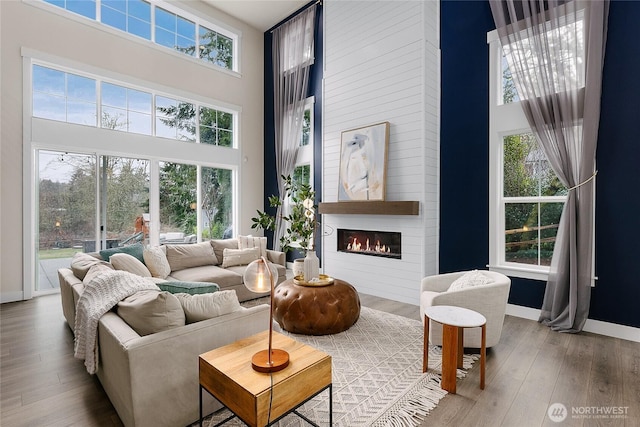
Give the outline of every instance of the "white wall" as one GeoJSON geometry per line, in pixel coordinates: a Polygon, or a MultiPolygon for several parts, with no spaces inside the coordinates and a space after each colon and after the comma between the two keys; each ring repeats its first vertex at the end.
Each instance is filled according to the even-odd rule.
{"type": "Polygon", "coordinates": [[[337,231],[323,237],[323,269],[326,274],[348,281],[361,292],[417,305],[421,277],[437,272],[438,240],[438,205],[439,87],[439,7],[437,1],[351,1],[329,0],[324,3],[325,64],[322,163],[323,169],[322,202],[337,202],[339,158],[342,131],[386,121],[390,122],[390,141],[388,153],[386,200],[416,200],[420,202],[420,214],[416,216],[362,215],[323,215],[324,233],[340,228],[402,232],[402,259],[398,260],[337,252],[337,231]]]}
{"type": "Polygon", "coordinates": [[[240,222],[236,230],[241,233],[250,233],[250,216],[263,207],[263,34],[241,22],[200,2],[171,2],[209,20],[241,30],[241,72],[239,76],[215,70],[196,61],[186,61],[174,53],[145,41],[133,42],[120,36],[113,31],[105,31],[78,20],[69,19],[66,11],[54,13],[42,7],[36,7],[24,1],[0,1],[0,86],[0,129],[1,133],[0,170],[0,202],[2,209],[0,220],[0,302],[23,299],[23,249],[28,246],[23,243],[23,228],[30,213],[23,210],[23,69],[21,52],[23,48],[37,51],[144,82],[239,106],[242,110],[239,133],[242,149],[239,158],[247,157],[247,161],[241,163],[239,181],[243,189],[239,194],[240,222]]]}

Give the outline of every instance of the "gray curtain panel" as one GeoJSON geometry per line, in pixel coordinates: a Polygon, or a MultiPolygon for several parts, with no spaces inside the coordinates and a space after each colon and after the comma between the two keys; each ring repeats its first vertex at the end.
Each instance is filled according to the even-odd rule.
{"type": "Polygon", "coordinates": [[[541,312],[540,321],[555,330],[565,332],[581,332],[588,316],[593,276],[593,235],[595,156],[599,123],[601,90],[609,1],[523,0],[489,0],[502,47],[527,119],[552,168],[568,191],[558,230],[541,312]]]}
{"type": "Polygon", "coordinates": [[[283,180],[279,177],[293,174],[301,135],[305,103],[309,80],[309,70],[314,58],[314,39],[316,6],[311,6],[300,14],[275,29],[273,33],[274,113],[276,171],[278,179],[279,198],[283,202],[276,213],[276,226],[274,234],[274,250],[281,250],[280,240],[287,226],[282,217],[287,214],[286,197],[283,180]]]}

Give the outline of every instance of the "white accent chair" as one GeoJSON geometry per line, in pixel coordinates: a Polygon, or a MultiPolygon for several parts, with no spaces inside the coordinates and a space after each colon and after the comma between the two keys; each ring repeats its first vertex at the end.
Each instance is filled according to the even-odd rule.
{"type": "MultiPolygon", "coordinates": [[[[426,307],[440,305],[457,306],[473,310],[481,314],[487,319],[486,328],[486,348],[492,347],[499,342],[501,334],[511,282],[509,278],[501,273],[482,270],[483,274],[493,279],[492,283],[452,291],[448,291],[450,284],[467,272],[466,271],[443,274],[425,277],[421,282],[420,299],[420,315],[424,325],[424,312],[426,307]]],[[[481,348],[481,328],[469,328],[464,330],[464,346],[471,348],[481,348]]],[[[430,344],[442,346],[442,326],[436,322],[430,321],[430,344]]]]}

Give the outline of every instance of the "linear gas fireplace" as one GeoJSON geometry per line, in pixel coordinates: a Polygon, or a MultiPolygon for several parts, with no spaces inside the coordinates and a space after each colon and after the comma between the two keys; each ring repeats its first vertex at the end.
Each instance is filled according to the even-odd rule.
{"type": "Polygon", "coordinates": [[[393,232],[374,231],[343,229],[338,229],[338,244],[337,251],[397,259],[401,259],[401,233],[393,232]]]}

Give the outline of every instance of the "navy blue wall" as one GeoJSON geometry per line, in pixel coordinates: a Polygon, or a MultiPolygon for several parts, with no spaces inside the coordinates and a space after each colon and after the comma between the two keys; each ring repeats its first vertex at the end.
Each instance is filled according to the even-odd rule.
{"type": "MultiPolygon", "coordinates": [[[[264,204],[266,211],[274,215],[276,210],[269,207],[268,196],[278,193],[277,182],[278,178],[275,167],[275,134],[273,125],[274,121],[272,42],[272,34],[270,29],[264,35],[264,139],[265,143],[264,166],[264,204]]],[[[319,3],[316,10],[316,29],[314,41],[315,45],[315,59],[310,71],[310,76],[308,96],[315,96],[314,117],[314,157],[315,161],[313,183],[316,194],[316,204],[319,203],[322,192],[321,166],[322,140],[322,81],[323,59],[322,55],[323,49],[323,7],[319,3]]],[[[313,1],[272,28],[277,27],[309,7],[313,7],[313,1]]],[[[291,261],[302,256],[299,252],[287,253],[287,260],[291,261]]],[[[268,239],[268,247],[273,248],[273,232],[264,232],[268,239]]],[[[321,239],[316,240],[318,258],[321,256],[321,239]]]]}
{"type": "MultiPolygon", "coordinates": [[[[596,274],[599,279],[592,293],[590,318],[640,328],[640,316],[636,306],[640,300],[640,262],[635,258],[637,249],[637,230],[640,214],[640,71],[640,2],[612,1],[610,9],[608,35],[603,80],[602,107],[597,156],[596,247],[596,274]]],[[[440,272],[486,267],[488,263],[488,48],[485,33],[495,28],[488,3],[483,1],[460,1],[444,0],[441,7],[442,90],[441,100],[441,189],[440,272]]],[[[509,303],[536,308],[541,308],[545,282],[513,278],[509,303]]]]}

